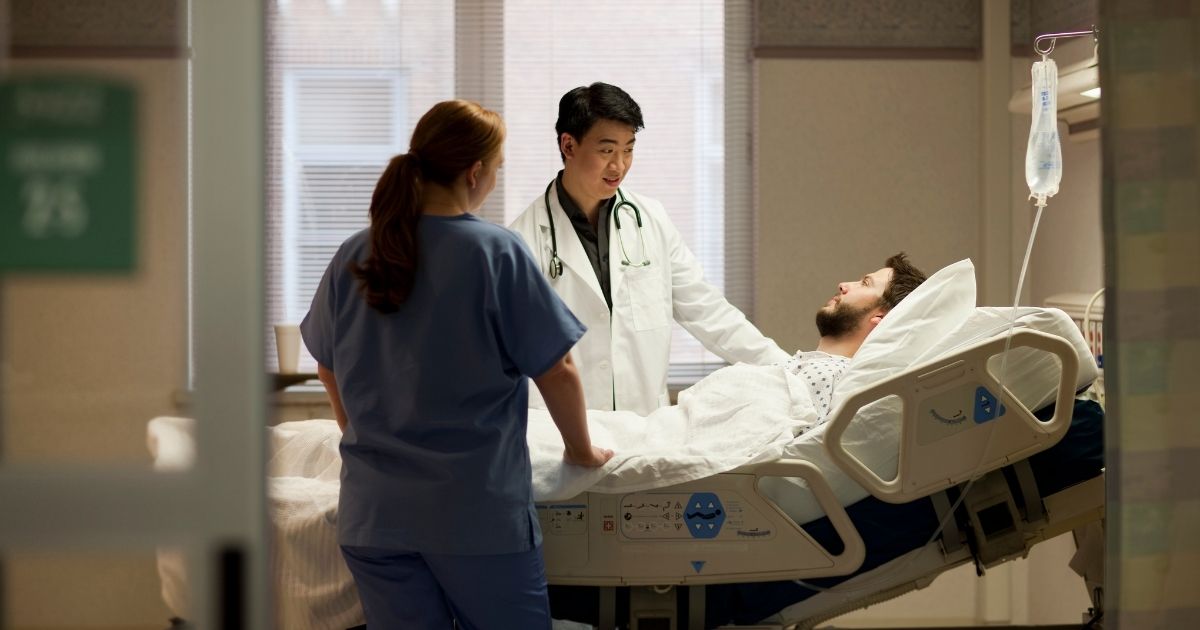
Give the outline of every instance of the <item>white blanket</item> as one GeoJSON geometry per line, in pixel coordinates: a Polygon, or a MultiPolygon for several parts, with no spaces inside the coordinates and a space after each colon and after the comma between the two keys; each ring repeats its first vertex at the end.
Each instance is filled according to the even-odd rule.
{"type": "Polygon", "coordinates": [[[586,491],[610,493],[629,492],[681,483],[725,472],[739,466],[778,459],[789,442],[816,423],[817,415],[804,382],[780,366],[755,366],[740,364],[719,370],[679,395],[678,405],[659,409],[644,417],[630,412],[588,411],[592,443],[615,450],[613,459],[601,469],[588,469],[562,463],[563,441],[546,410],[530,410],[528,438],[533,469],[534,496],[538,501],[566,499],[586,491]]]}

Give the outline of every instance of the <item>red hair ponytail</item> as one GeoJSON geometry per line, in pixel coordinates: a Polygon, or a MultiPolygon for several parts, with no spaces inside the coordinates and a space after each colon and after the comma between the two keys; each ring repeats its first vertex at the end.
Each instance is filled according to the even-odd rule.
{"type": "Polygon", "coordinates": [[[505,136],[503,121],[498,114],[472,102],[456,100],[438,103],[423,116],[414,130],[409,152],[392,158],[376,185],[369,210],[370,222],[370,254],[363,264],[350,266],[359,281],[360,290],[370,306],[384,313],[395,312],[410,296],[414,288],[419,256],[418,228],[423,202],[423,185],[427,180],[449,186],[463,172],[477,162],[497,158],[505,136]]]}

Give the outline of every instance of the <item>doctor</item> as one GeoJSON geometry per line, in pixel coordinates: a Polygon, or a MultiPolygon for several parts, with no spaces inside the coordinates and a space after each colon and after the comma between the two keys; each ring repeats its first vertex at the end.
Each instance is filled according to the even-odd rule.
{"type": "MultiPolygon", "coordinates": [[[[524,238],[551,285],[589,330],[571,352],[581,375],[588,409],[627,410],[645,414],[669,403],[667,385],[672,320],[676,321],[711,351],[726,361],[765,364],[786,361],[790,356],[757,329],[711,285],[704,281],[700,266],[659,202],[621,187],[632,163],[636,132],[644,127],[640,107],[626,92],[615,86],[599,82],[569,91],[560,100],[556,131],[563,168],[543,192],[510,226],[524,238]]],[[[545,405],[531,390],[530,403],[535,407],[545,405]]]]}

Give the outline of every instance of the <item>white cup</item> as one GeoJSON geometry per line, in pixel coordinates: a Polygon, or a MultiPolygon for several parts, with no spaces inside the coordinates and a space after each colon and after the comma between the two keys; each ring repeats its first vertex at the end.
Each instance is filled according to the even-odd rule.
{"type": "Polygon", "coordinates": [[[274,329],[277,348],[279,374],[294,374],[298,372],[299,349],[301,337],[298,324],[275,324],[274,329]]]}

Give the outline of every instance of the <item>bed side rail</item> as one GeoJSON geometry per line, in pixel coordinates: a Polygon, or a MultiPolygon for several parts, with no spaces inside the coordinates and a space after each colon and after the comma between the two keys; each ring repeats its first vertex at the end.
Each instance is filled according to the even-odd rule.
{"type": "MultiPolygon", "coordinates": [[[[832,459],[853,479],[879,499],[893,503],[905,503],[961,483],[1048,448],[1061,439],[1070,425],[1073,399],[1079,361],[1070,343],[1056,336],[1030,330],[1018,330],[1012,335],[1011,348],[1027,347],[1052,353],[1059,358],[1061,367],[1054,417],[1041,422],[1005,388],[1002,408],[997,402],[1000,385],[987,369],[988,359],[1004,352],[1004,334],[973,344],[947,357],[928,362],[851,395],[832,413],[824,444],[832,459]],[[903,402],[896,478],[884,480],[847,449],[842,439],[861,408],[893,394],[903,402]]],[[[1008,365],[1010,372],[1020,366],[1008,365]]]]}
{"type": "Polygon", "coordinates": [[[778,460],[664,488],[624,494],[587,493],[566,501],[538,504],[548,581],[552,584],[579,584],[603,586],[640,585],[698,585],[718,583],[797,579],[850,574],[861,566],[866,553],[862,539],[819,469],[810,463],[796,460],[778,460]],[[761,477],[802,477],[828,515],[845,547],[835,555],[820,545],[757,488],[761,477]]]}

